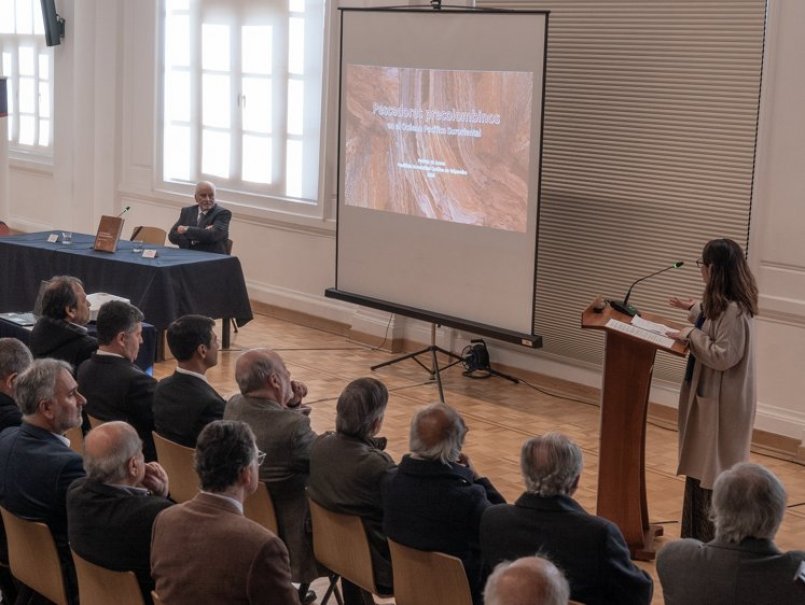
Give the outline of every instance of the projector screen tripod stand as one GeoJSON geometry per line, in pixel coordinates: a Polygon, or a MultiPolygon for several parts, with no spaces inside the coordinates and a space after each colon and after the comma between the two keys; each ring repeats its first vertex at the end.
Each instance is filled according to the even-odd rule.
{"type": "Polygon", "coordinates": [[[430,380],[436,380],[438,388],[440,401],[445,404],[443,387],[440,374],[441,372],[462,362],[463,358],[458,355],[440,347],[435,344],[436,332],[436,324],[431,323],[431,345],[422,349],[382,363],[370,367],[372,371],[410,359],[412,359],[424,369],[430,373],[430,380]],[[437,353],[441,353],[446,356],[454,360],[450,363],[442,367],[439,366],[437,353]],[[417,356],[430,353],[431,357],[431,363],[430,367],[424,364],[417,356]]]}

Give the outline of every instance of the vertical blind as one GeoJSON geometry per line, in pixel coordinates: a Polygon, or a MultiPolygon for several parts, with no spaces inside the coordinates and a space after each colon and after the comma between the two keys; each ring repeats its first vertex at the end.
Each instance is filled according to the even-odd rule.
{"type": "MultiPolygon", "coordinates": [[[[685,266],[638,285],[630,300],[635,306],[682,320],[682,315],[666,306],[669,294],[699,297],[703,286],[695,262],[707,240],[725,236],[747,246],[765,28],[766,0],[553,0],[478,2],[476,6],[551,10],[549,19],[534,332],[543,336],[545,353],[590,363],[601,363],[603,342],[600,332],[580,330],[580,314],[597,294],[620,300],[633,280],[683,259],[685,266]]],[[[678,381],[683,361],[661,354],[654,369],[656,377],[678,381]]]]}

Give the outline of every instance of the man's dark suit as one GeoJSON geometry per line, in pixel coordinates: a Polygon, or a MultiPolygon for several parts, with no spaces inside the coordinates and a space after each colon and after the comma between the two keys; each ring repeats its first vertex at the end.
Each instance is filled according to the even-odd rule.
{"type": "Polygon", "coordinates": [[[133,426],[143,442],[143,451],[147,461],[156,460],[155,449],[152,434],[154,423],[152,408],[154,390],[156,385],[156,380],[142,371],[138,366],[123,357],[108,355],[101,355],[96,353],[79,367],[77,379],[79,390],[88,401],[84,409],[86,414],[105,421],[118,420],[125,421],[133,426]]]}
{"type": "Polygon", "coordinates": [[[631,562],[625,541],[619,529],[608,520],[589,514],[569,496],[542,497],[526,492],[512,505],[501,505],[488,508],[482,517],[480,534],[482,554],[489,570],[501,562],[539,553],[547,556],[565,573],[571,588],[571,599],[590,605],[618,604],[623,605],[646,605],[651,602],[653,585],[651,578],[631,562]]]}
{"type": "Polygon", "coordinates": [[[24,422],[21,426],[9,428],[0,433],[0,504],[12,513],[27,519],[45,522],[51,530],[64,569],[68,595],[76,594],[76,584],[67,533],[66,494],[70,484],[85,475],[81,457],[55,435],[46,430],[24,422]]]}
{"type": "Polygon", "coordinates": [[[32,355],[36,358],[43,358],[48,357],[63,360],[72,365],[75,372],[80,364],[91,356],[98,346],[97,340],[87,334],[84,328],[63,320],[58,320],[44,316],[39,318],[31,333],[29,345],[32,355]]]}
{"type": "Polygon", "coordinates": [[[102,567],[120,571],[135,571],[145,602],[152,603],[150,592],[155,588],[150,572],[150,545],[153,523],[158,513],[174,504],[170,500],[159,496],[137,493],[118,487],[111,486],[86,478],[75,480],[67,493],[67,511],[70,546],[83,558],[102,567]]]}
{"type": "Polygon", "coordinates": [[[443,552],[460,558],[463,562],[475,603],[480,603],[485,578],[482,570],[478,532],[483,512],[491,505],[506,502],[486,478],[474,479],[471,469],[455,463],[447,465],[437,461],[415,459],[407,454],[383,486],[384,519],[382,527],[389,538],[404,545],[421,550],[443,552]]]}
{"type": "Polygon", "coordinates": [[[657,570],[663,588],[665,603],[671,605],[798,605],[805,603],[805,584],[794,580],[794,576],[801,563],[805,560],[805,551],[781,552],[770,540],[746,538],[739,544],[729,543],[717,539],[705,544],[693,539],[686,539],[670,542],[659,551],[657,558],[657,570]]]}
{"type": "Polygon", "coordinates": [[[219,204],[215,204],[197,225],[199,208],[196,204],[182,209],[178,220],[171,229],[168,235],[169,241],[182,248],[217,253],[226,254],[226,241],[229,236],[229,224],[231,220],[231,211],[222,208],[219,204]],[[187,226],[188,230],[183,234],[178,234],[178,226],[187,226]]]}
{"type": "Polygon", "coordinates": [[[155,431],[168,439],[188,447],[195,448],[197,437],[205,426],[211,422],[223,418],[226,401],[205,381],[195,376],[177,372],[159,381],[154,392],[153,409],[155,431]]]}
{"type": "Polygon", "coordinates": [[[4,393],[0,393],[0,431],[11,426],[20,426],[22,418],[21,412],[14,399],[4,393]]]}
{"type": "Polygon", "coordinates": [[[151,568],[157,591],[163,601],[172,605],[224,604],[231,605],[261,604],[268,605],[299,605],[297,590],[291,585],[287,548],[277,536],[242,515],[233,503],[215,495],[201,492],[192,500],[165,510],[156,519],[153,530],[151,553],[151,568]]]}

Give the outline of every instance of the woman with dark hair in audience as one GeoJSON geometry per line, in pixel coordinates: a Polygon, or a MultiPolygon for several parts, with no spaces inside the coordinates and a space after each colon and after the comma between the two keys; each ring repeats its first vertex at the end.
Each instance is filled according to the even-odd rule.
{"type": "Polygon", "coordinates": [[[670,297],[671,306],[689,311],[688,319],[695,325],[668,334],[690,346],[690,355],[680,393],[678,416],[679,436],[679,464],[677,473],[686,476],[681,535],[708,542],[714,537],[714,530],[709,515],[713,484],[719,473],[748,458],[756,405],[755,375],[753,345],[753,318],[757,313],[758,289],[741,247],[731,239],[715,239],[705,244],[701,259],[697,260],[705,286],[702,301],[670,297]]]}

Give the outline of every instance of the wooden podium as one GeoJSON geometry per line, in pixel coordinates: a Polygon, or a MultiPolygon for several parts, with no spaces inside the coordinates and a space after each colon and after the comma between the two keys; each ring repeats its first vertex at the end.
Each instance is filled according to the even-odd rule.
{"type": "MultiPolygon", "coordinates": [[[[657,349],[681,356],[686,356],[687,347],[675,340],[670,348],[638,336],[625,333],[607,325],[611,319],[629,324],[632,318],[607,306],[601,311],[595,311],[592,305],[582,312],[582,329],[604,329],[606,336],[604,369],[601,401],[600,452],[597,498],[597,514],[617,524],[621,530],[629,547],[632,558],[639,560],[652,560],[655,555],[653,544],[654,537],[662,534],[662,526],[649,524],[645,477],[645,444],[647,407],[655,356],[657,349]]],[[[647,320],[678,328],[680,324],[649,313],[640,315],[647,320]]]]}

